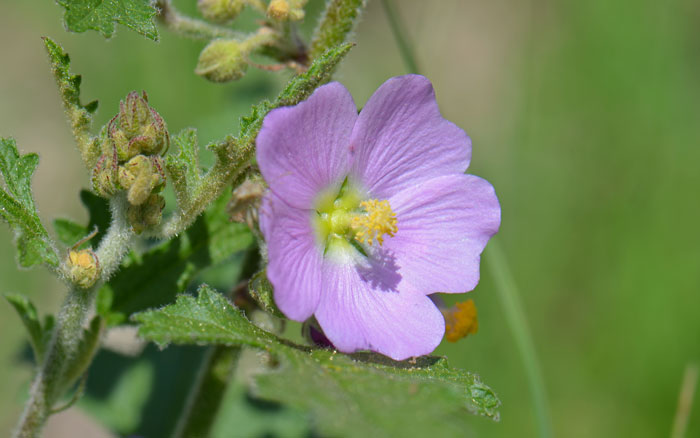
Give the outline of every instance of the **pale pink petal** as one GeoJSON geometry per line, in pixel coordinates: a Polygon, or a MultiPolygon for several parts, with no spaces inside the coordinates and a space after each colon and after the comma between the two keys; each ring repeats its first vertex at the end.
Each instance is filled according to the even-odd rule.
{"type": "Polygon", "coordinates": [[[321,273],[322,265],[322,249],[316,245],[308,211],[292,208],[272,194],[267,193],[261,209],[261,230],[266,240],[269,262],[267,269],[267,276],[274,288],[274,298],[279,309],[289,318],[298,321],[303,321],[310,317],[316,309],[323,286],[321,273]]]}
{"type": "Polygon", "coordinates": [[[383,271],[384,268],[373,266],[367,268],[369,272],[362,272],[362,268],[351,265],[331,265],[325,264],[323,280],[324,288],[315,316],[327,337],[339,351],[349,353],[360,350],[369,350],[381,353],[396,360],[402,360],[431,353],[441,341],[444,333],[444,317],[428,297],[397,280],[395,272],[383,271]]]}
{"type": "Polygon", "coordinates": [[[458,293],[472,290],[479,281],[480,255],[489,239],[497,232],[500,225],[500,207],[493,188],[487,181],[472,175],[452,175],[432,179],[420,185],[411,187],[390,198],[389,202],[397,217],[398,233],[384,242],[383,249],[395,256],[403,279],[425,294],[437,292],[458,293]]]}
{"type": "Polygon", "coordinates": [[[351,95],[343,85],[335,82],[320,87],[306,100],[294,106],[275,109],[266,116],[256,142],[258,163],[262,174],[272,192],[292,206],[304,209],[311,208],[314,199],[320,191],[336,184],[340,184],[347,174],[349,163],[349,141],[351,132],[357,118],[357,110],[351,95]]]}
{"type": "Polygon", "coordinates": [[[407,75],[389,79],[374,93],[362,110],[353,130],[350,146],[354,158],[352,173],[364,186],[373,197],[385,199],[402,190],[437,176],[463,172],[467,169],[471,155],[471,141],[464,131],[441,116],[436,102],[433,88],[429,80],[420,75],[407,75]]]}

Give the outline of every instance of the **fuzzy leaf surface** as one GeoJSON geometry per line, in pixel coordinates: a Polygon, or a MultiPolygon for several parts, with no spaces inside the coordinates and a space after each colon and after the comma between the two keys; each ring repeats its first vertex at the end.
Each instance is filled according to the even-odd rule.
{"type": "Polygon", "coordinates": [[[445,359],[436,357],[423,357],[410,361],[396,362],[377,354],[344,355],[328,350],[316,349],[295,345],[261,329],[251,323],[240,310],[233,307],[222,295],[204,285],[199,291],[198,297],[180,296],[175,303],[158,310],[143,312],[132,317],[140,324],[139,332],[141,336],[162,346],[169,344],[210,344],[247,346],[266,351],[279,358],[279,366],[255,377],[254,394],[264,399],[281,402],[311,413],[315,427],[321,435],[361,437],[374,436],[464,436],[469,434],[469,413],[498,418],[499,398],[476,375],[449,367],[445,359]]]}
{"type": "Polygon", "coordinates": [[[0,138],[0,172],[4,180],[4,189],[0,184],[0,215],[10,226],[15,233],[19,264],[24,267],[29,267],[43,263],[52,266],[58,266],[59,261],[51,240],[38,215],[31,192],[31,179],[39,160],[38,155],[34,154],[19,155],[14,139],[8,139],[0,138]]]}
{"type": "Polygon", "coordinates": [[[4,297],[13,307],[17,312],[21,319],[29,335],[29,342],[34,353],[35,363],[41,363],[45,351],[50,339],[54,324],[54,320],[52,315],[47,316],[43,325],[38,316],[38,312],[33,304],[26,296],[19,294],[5,294],[4,297]]]}
{"type": "Polygon", "coordinates": [[[58,4],[65,8],[64,21],[66,28],[70,31],[81,33],[91,29],[99,32],[106,38],[110,38],[115,30],[115,23],[121,24],[154,41],[158,41],[158,33],[154,21],[157,10],[151,0],[57,0],[58,4]]]}

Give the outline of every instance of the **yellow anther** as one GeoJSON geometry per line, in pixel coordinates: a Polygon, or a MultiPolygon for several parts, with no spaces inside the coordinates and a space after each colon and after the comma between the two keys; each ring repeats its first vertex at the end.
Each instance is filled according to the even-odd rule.
{"type": "Polygon", "coordinates": [[[389,202],[385,200],[379,201],[374,198],[360,203],[360,205],[367,213],[353,217],[351,223],[351,227],[355,234],[355,238],[360,242],[372,245],[375,241],[382,245],[385,233],[392,238],[398,230],[396,215],[391,208],[389,202]]]}
{"type": "Polygon", "coordinates": [[[446,321],[445,338],[450,342],[456,342],[470,334],[475,334],[478,330],[478,321],[476,308],[472,299],[458,303],[452,308],[441,310],[446,321]]]}

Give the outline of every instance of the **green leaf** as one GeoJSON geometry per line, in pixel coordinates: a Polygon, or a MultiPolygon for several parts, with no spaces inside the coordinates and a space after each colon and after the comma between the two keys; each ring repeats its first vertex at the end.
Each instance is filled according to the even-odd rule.
{"type": "Polygon", "coordinates": [[[97,248],[99,244],[109,228],[111,221],[111,214],[109,208],[109,201],[87,190],[81,190],[80,195],[81,201],[88,211],[89,217],[89,221],[86,230],[91,231],[97,229],[98,231],[97,235],[90,240],[90,242],[93,248],[97,248]]]}
{"type": "Polygon", "coordinates": [[[84,161],[88,167],[92,167],[97,159],[99,152],[98,138],[92,136],[90,132],[92,120],[92,115],[96,110],[99,104],[96,100],[84,105],[80,101],[80,85],[82,80],[80,75],[72,74],[70,70],[70,57],[62,47],[48,37],[43,38],[48,53],[53,73],[57,83],[62,101],[70,123],[73,134],[84,161]]]}
{"type": "Polygon", "coordinates": [[[48,315],[43,326],[39,320],[37,310],[31,301],[23,295],[19,294],[5,294],[4,296],[9,303],[15,308],[28,332],[30,344],[34,353],[35,361],[38,364],[42,362],[43,356],[50,339],[51,332],[53,328],[53,317],[48,315]]]}
{"type": "Polygon", "coordinates": [[[176,136],[172,138],[173,143],[177,146],[178,150],[177,154],[170,153],[166,158],[166,168],[168,172],[169,179],[172,183],[178,201],[178,205],[183,208],[187,207],[190,201],[190,196],[199,187],[202,177],[199,161],[199,148],[197,138],[197,130],[190,128],[186,128],[176,136]]]}
{"type": "Polygon", "coordinates": [[[203,285],[197,298],[190,296],[179,296],[175,304],[134,315],[133,319],[140,323],[139,334],[163,347],[168,344],[200,344],[241,345],[263,350],[275,355],[280,362],[280,366],[255,378],[256,393],[262,398],[281,402],[310,412],[320,435],[359,437],[374,436],[464,436],[470,427],[467,412],[497,419],[500,402],[495,393],[474,374],[450,368],[444,358],[423,357],[398,363],[378,354],[357,354],[349,356],[330,351],[299,346],[280,339],[250,323],[241,310],[233,307],[223,296],[203,285]]]}
{"type": "Polygon", "coordinates": [[[0,216],[9,223],[15,234],[19,255],[19,262],[22,267],[29,267],[43,263],[55,267],[59,265],[59,260],[51,240],[38,215],[31,192],[31,179],[40,158],[35,154],[19,155],[14,139],[8,139],[0,138],[0,168],[5,184],[5,191],[0,185],[0,216]]]}
{"type": "Polygon", "coordinates": [[[158,41],[158,33],[154,21],[157,10],[151,0],[57,0],[58,4],[65,8],[64,20],[66,28],[71,31],[80,33],[89,30],[95,30],[99,32],[106,38],[110,38],[114,34],[115,23],[121,24],[154,41],[158,41]]]}
{"type": "Polygon", "coordinates": [[[62,377],[62,386],[69,387],[86,372],[94,356],[95,350],[98,348],[103,326],[103,321],[101,317],[95,316],[91,321],[89,326],[83,331],[78,350],[70,363],[66,364],[66,368],[62,377]]]}
{"type": "Polygon", "coordinates": [[[284,316],[279,310],[274,302],[273,293],[273,288],[266,275],[266,271],[264,270],[257,273],[250,279],[248,287],[250,296],[254,299],[261,309],[278,317],[283,318],[284,316]]]}
{"type": "Polygon", "coordinates": [[[113,324],[126,320],[132,313],[170,303],[178,293],[183,292],[198,273],[207,268],[228,260],[233,255],[251,247],[254,241],[253,236],[245,225],[229,222],[226,212],[227,196],[222,196],[186,231],[175,238],[160,244],[143,254],[133,256],[121,270],[100,290],[98,298],[98,311],[113,324]]]}

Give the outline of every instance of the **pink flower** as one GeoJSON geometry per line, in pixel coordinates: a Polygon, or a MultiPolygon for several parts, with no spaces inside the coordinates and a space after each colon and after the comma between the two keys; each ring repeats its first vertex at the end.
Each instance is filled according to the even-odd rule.
{"type": "Polygon", "coordinates": [[[373,94],[359,115],[350,93],[338,82],[322,86],[307,100],[295,106],[276,109],[266,116],[257,141],[257,158],[262,173],[270,188],[261,207],[261,229],[268,246],[268,277],[274,287],[275,299],[280,310],[292,320],[303,321],[314,315],[330,341],[343,353],[366,349],[378,352],[397,360],[431,353],[443,338],[445,319],[427,295],[437,292],[458,293],[472,290],[478,284],[480,255],[490,237],[497,232],[500,222],[500,207],[492,186],[481,178],[464,174],[471,157],[471,141],[462,129],[441,117],[430,82],[422,76],[408,75],[389,79],[373,94]]]}

